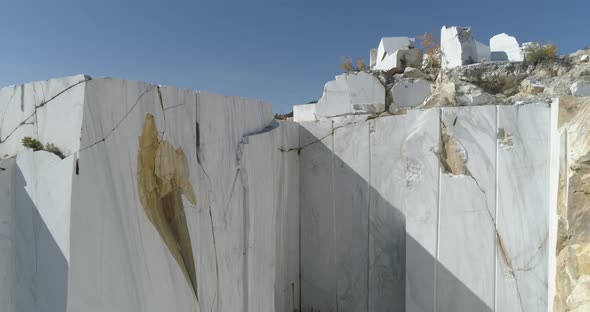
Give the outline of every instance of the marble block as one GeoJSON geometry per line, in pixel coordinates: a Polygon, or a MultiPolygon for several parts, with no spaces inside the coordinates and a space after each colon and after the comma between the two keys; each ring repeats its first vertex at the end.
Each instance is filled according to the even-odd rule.
{"type": "Polygon", "coordinates": [[[572,84],[572,85],[570,89],[572,95],[575,96],[590,96],[590,82],[584,81],[577,81],[572,84]]]}
{"type": "Polygon", "coordinates": [[[376,65],[383,61],[387,56],[391,55],[395,52],[399,50],[413,48],[415,43],[415,39],[407,37],[383,37],[380,41],[377,50],[376,61],[376,65]]]}
{"type": "Polygon", "coordinates": [[[404,311],[405,302],[406,250],[406,230],[405,209],[406,170],[407,164],[404,150],[406,134],[406,115],[397,115],[384,117],[372,121],[370,127],[370,183],[369,220],[369,284],[368,288],[369,304],[367,311],[404,311]]]}
{"type": "Polygon", "coordinates": [[[2,89],[0,93],[0,112],[5,120],[0,125],[0,150],[5,154],[0,166],[0,201],[9,205],[0,205],[0,310],[9,312],[28,311],[237,311],[248,306],[257,311],[293,310],[299,308],[299,167],[298,162],[299,128],[298,124],[274,122],[271,103],[111,78],[92,79],[81,75],[2,89]],[[64,157],[45,151],[33,151],[23,147],[20,141],[26,135],[39,139],[44,144],[53,143],[64,153],[64,157]],[[157,207],[174,208],[172,218],[157,219],[157,207]],[[240,175],[242,168],[257,180],[269,182],[253,185],[240,175]],[[254,152],[244,147],[250,138],[254,152]],[[251,157],[240,158],[247,149],[251,157]],[[268,161],[258,163],[260,157],[267,157],[268,161]]]}
{"type": "Polygon", "coordinates": [[[293,121],[295,122],[314,121],[316,120],[316,104],[303,104],[299,105],[294,105],[293,108],[293,121]]]}
{"type": "Polygon", "coordinates": [[[438,248],[438,234],[439,180],[440,176],[439,161],[437,154],[440,149],[441,140],[440,121],[440,110],[436,109],[421,111],[408,111],[406,122],[407,126],[405,143],[406,159],[406,189],[405,200],[406,222],[406,281],[405,285],[406,289],[405,307],[406,311],[434,311],[435,307],[436,272],[438,248]]]}
{"type": "Polygon", "coordinates": [[[301,311],[335,311],[337,306],[337,274],[335,254],[335,207],[333,155],[334,138],[333,134],[332,121],[325,121],[300,123],[300,180],[301,258],[301,311]]]}
{"type": "Polygon", "coordinates": [[[316,114],[317,118],[323,118],[349,114],[372,114],[384,112],[385,106],[385,89],[379,80],[371,74],[366,72],[357,72],[353,73],[343,74],[336,77],[336,80],[328,82],[324,88],[324,93],[316,105],[316,114]]]}
{"type": "Polygon", "coordinates": [[[550,139],[551,111],[548,104],[535,104],[522,106],[498,106],[497,196],[497,229],[498,233],[497,262],[497,282],[496,311],[520,310],[525,311],[548,311],[549,294],[547,286],[555,281],[548,279],[548,267],[549,257],[554,257],[554,247],[549,246],[549,213],[555,209],[556,203],[550,203],[550,154],[551,148],[550,139]]]}
{"type": "Polygon", "coordinates": [[[392,112],[400,108],[406,108],[419,106],[421,104],[431,95],[431,83],[422,79],[418,79],[416,80],[403,80],[393,86],[389,92],[393,101],[389,107],[389,111],[392,112]]]}
{"type": "Polygon", "coordinates": [[[246,303],[249,311],[293,311],[299,308],[299,269],[298,262],[299,252],[295,247],[299,246],[298,198],[292,195],[297,195],[298,178],[297,155],[295,150],[287,151],[298,146],[298,129],[288,122],[284,122],[266,131],[245,137],[240,144],[241,148],[240,161],[240,178],[243,184],[245,205],[244,228],[246,279],[246,303]],[[276,293],[274,297],[267,294],[276,293]]]}
{"type": "Polygon", "coordinates": [[[490,40],[491,58],[492,61],[504,61],[519,62],[524,60],[524,56],[521,48],[516,38],[505,33],[501,33],[492,37],[490,40]]]}
{"type": "Polygon", "coordinates": [[[475,43],[477,56],[476,62],[480,62],[489,61],[491,60],[491,48],[484,44],[476,40],[475,39],[475,43]]]}
{"type": "Polygon", "coordinates": [[[477,46],[472,31],[469,27],[457,27],[455,26],[451,27],[443,26],[441,30],[441,46],[442,60],[441,64],[443,69],[450,69],[464,65],[475,63],[478,61],[477,46]]]}
{"type": "Polygon", "coordinates": [[[367,311],[368,293],[368,276],[369,254],[367,254],[369,237],[369,197],[370,157],[369,122],[365,122],[334,129],[333,171],[334,209],[335,260],[337,293],[337,306],[339,311],[367,311]]]}
{"type": "MultiPolygon", "coordinates": [[[[482,107],[443,108],[441,121],[443,146],[447,162],[454,161],[458,157],[463,167],[462,173],[445,171],[441,176],[440,185],[440,208],[437,279],[436,311],[492,311],[494,307],[496,233],[495,226],[495,200],[496,106],[480,106],[482,107]]],[[[459,166],[448,163],[453,169],[459,166]]]]}
{"type": "Polygon", "coordinates": [[[422,63],[423,59],[423,52],[419,49],[412,48],[408,49],[401,49],[386,55],[384,59],[383,59],[374,66],[373,69],[383,71],[390,72],[388,71],[403,72],[406,66],[415,67],[420,67],[422,63]]]}

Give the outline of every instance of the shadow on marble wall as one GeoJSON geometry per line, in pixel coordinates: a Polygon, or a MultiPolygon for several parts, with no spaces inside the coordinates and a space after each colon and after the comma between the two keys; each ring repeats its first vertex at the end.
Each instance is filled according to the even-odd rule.
{"type": "MultiPolygon", "coordinates": [[[[302,135],[309,137],[301,142],[301,196],[301,312],[341,311],[448,312],[464,311],[485,312],[493,310],[447,269],[413,237],[406,234],[406,220],[403,201],[403,190],[388,186],[406,182],[405,164],[396,163],[395,158],[385,159],[378,164],[367,163],[368,172],[362,168],[352,168],[346,163],[351,159],[342,159],[333,152],[334,141],[332,135],[313,134],[302,127],[302,135]],[[439,284],[439,295],[444,287],[445,300],[436,300],[435,287],[439,284]],[[420,280],[420,288],[416,288],[414,280],[420,280]],[[408,277],[406,270],[410,265],[412,273],[408,277]],[[378,173],[373,171],[377,167],[384,169],[378,173]],[[373,185],[381,188],[385,185],[385,190],[377,190],[373,185]]],[[[348,149],[365,149],[351,137],[346,144],[348,149]]],[[[457,248],[461,248],[461,242],[456,242],[457,248]]],[[[391,146],[391,153],[395,153],[395,147],[391,146]]],[[[356,165],[361,157],[354,160],[356,165]]]]}
{"type": "Polygon", "coordinates": [[[68,262],[25,189],[26,181],[17,165],[15,174],[16,188],[16,209],[14,209],[14,265],[15,271],[13,287],[14,291],[15,312],[28,311],[63,312],[67,310],[67,302],[68,262]]]}

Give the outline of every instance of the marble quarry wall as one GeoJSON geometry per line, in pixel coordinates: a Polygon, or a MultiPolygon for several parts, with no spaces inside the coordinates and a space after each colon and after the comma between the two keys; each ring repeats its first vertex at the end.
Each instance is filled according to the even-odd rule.
{"type": "Polygon", "coordinates": [[[556,176],[556,145],[558,141],[556,105],[533,104],[520,106],[484,106],[440,108],[410,111],[406,115],[391,116],[344,126],[332,121],[302,122],[300,167],[301,207],[301,263],[302,311],[550,311],[553,299],[556,224],[555,207],[556,185],[550,177],[556,176]]]}
{"type": "MultiPolygon", "coordinates": [[[[397,74],[389,89],[382,85],[382,76],[369,72],[339,79],[325,88],[322,100],[295,110],[295,122],[275,120],[269,103],[241,98],[109,78],[94,79],[82,75],[3,88],[0,93],[0,311],[409,311],[586,311],[588,284],[588,154],[589,98],[569,96],[500,105],[484,105],[423,107],[432,91],[423,86],[431,78],[415,70],[397,74]],[[24,145],[25,136],[40,141],[24,145]]],[[[488,64],[473,69],[487,70],[488,64]]]]}
{"type": "Polygon", "coordinates": [[[274,121],[270,103],[109,78],[93,79],[84,75],[4,88],[0,92],[1,138],[0,187],[0,310],[10,312],[33,311],[292,311],[299,306],[299,273],[298,158],[296,152],[282,152],[298,147],[299,132],[295,123],[274,121]],[[46,147],[36,150],[23,147],[21,141],[26,135],[37,139],[46,147]],[[50,144],[60,149],[61,155],[51,152],[50,144]]]}

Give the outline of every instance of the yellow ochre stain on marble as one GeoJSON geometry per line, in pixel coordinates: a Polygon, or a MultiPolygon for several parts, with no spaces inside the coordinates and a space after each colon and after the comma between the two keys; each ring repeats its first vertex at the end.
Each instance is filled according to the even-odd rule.
{"type": "Polygon", "coordinates": [[[158,231],[192,287],[197,298],[197,282],[190,238],[182,200],[182,194],[192,205],[196,205],[196,197],[189,179],[189,168],[186,156],[181,148],[175,149],[171,143],[165,140],[159,140],[157,127],[153,115],[148,113],[145,119],[143,130],[139,140],[138,163],[137,167],[138,189],[140,200],[148,218],[158,231]]]}

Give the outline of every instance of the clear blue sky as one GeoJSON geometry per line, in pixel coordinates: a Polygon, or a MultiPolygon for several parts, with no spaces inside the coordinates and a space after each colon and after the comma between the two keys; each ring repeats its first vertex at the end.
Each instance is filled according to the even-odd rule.
{"type": "Polygon", "coordinates": [[[520,42],[533,41],[553,41],[560,49],[560,53],[570,53],[590,44],[590,1],[503,0],[487,1],[376,1],[277,0],[273,1],[244,0],[240,1],[127,1],[123,0],[73,1],[40,1],[15,0],[2,3],[0,30],[2,39],[0,63],[0,86],[81,73],[95,77],[110,76],[267,100],[272,102],[276,112],[290,111],[292,105],[319,99],[325,83],[339,73],[340,56],[362,57],[367,61],[370,48],[375,47],[382,36],[419,35],[432,31],[438,38],[442,24],[472,26],[479,41],[487,42],[492,35],[503,32],[516,36],[520,42]]]}

